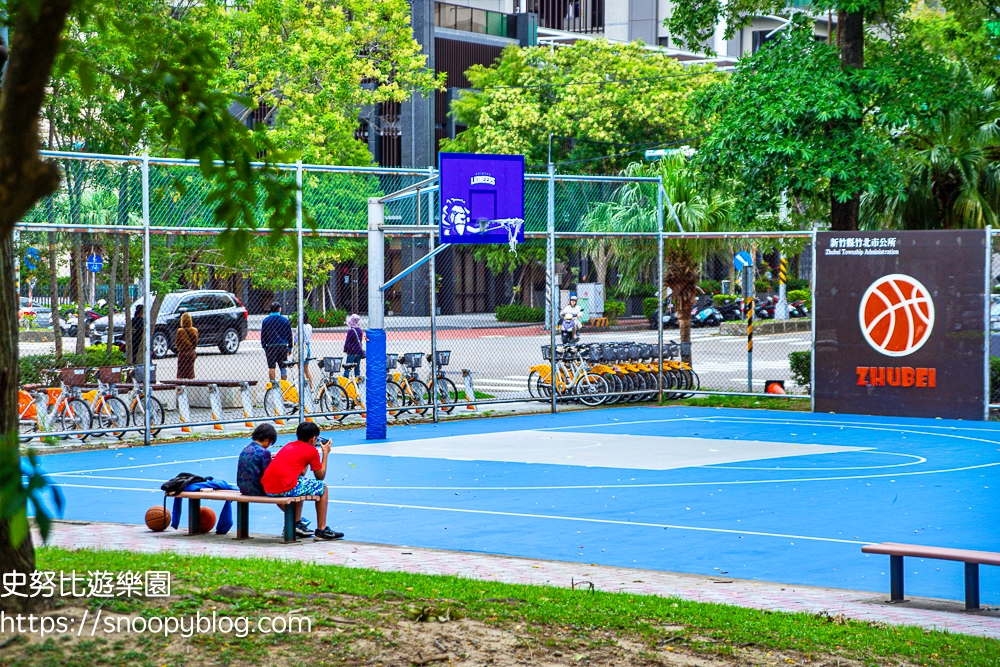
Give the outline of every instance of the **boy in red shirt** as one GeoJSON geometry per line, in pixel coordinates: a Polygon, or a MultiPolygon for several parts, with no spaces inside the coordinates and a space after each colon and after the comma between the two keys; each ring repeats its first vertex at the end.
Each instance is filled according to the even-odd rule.
{"type": "Polygon", "coordinates": [[[314,539],[331,540],[343,538],[344,534],[330,529],[326,523],[328,500],[328,491],[324,482],[330,450],[329,440],[321,442],[322,460],[317,452],[316,447],[320,432],[319,426],[312,422],[303,422],[297,427],[296,434],[297,440],[287,444],[279,450],[265,470],[261,480],[262,487],[268,496],[279,497],[289,497],[313,495],[322,497],[316,502],[317,520],[318,528],[313,535],[314,539]],[[305,474],[310,466],[313,471],[316,479],[306,479],[305,474]]]}

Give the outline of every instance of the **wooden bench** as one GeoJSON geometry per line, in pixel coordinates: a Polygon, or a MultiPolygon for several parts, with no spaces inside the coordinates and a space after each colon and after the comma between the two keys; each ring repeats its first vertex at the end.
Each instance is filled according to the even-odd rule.
{"type": "Polygon", "coordinates": [[[1000,553],[895,543],[883,543],[862,546],[862,553],[890,555],[890,577],[891,599],[894,603],[904,601],[904,580],[903,557],[914,557],[927,559],[956,561],[965,563],[965,601],[967,610],[976,610],[980,609],[979,584],[979,564],[1000,566],[1000,553]]]}
{"type": "Polygon", "coordinates": [[[200,506],[202,500],[232,501],[236,503],[237,540],[249,539],[249,504],[254,503],[278,505],[282,507],[284,514],[283,538],[285,543],[295,542],[295,505],[300,502],[320,500],[320,496],[273,497],[267,496],[249,496],[235,490],[207,490],[201,491],[182,492],[171,497],[188,498],[188,535],[199,534],[200,506]]]}

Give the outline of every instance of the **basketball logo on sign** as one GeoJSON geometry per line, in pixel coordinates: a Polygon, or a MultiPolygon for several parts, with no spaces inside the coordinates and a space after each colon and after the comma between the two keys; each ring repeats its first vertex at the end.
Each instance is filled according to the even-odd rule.
{"type": "Polygon", "coordinates": [[[927,289],[918,281],[910,276],[902,274],[891,274],[878,279],[867,289],[862,298],[859,310],[859,323],[866,341],[877,351],[890,357],[902,357],[917,351],[928,339],[933,328],[935,315],[933,302],[927,289]]]}

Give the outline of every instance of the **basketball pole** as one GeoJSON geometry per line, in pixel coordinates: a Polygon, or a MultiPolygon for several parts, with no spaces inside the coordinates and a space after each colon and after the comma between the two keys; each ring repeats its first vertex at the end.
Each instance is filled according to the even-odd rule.
{"type": "Polygon", "coordinates": [[[368,337],[365,405],[366,415],[366,439],[382,440],[386,438],[387,409],[386,404],[386,338],[384,328],[384,293],[382,284],[385,278],[384,261],[384,204],[378,197],[368,199],[368,226],[367,241],[368,263],[368,337]]]}

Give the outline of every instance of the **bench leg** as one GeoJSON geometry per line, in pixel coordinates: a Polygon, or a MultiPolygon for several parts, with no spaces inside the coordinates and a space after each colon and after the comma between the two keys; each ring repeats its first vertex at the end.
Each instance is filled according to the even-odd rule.
{"type": "Polygon", "coordinates": [[[979,565],[976,563],[965,563],[965,588],[966,610],[976,610],[980,609],[979,590],[979,565]]]}
{"type": "Polygon", "coordinates": [[[295,503],[287,503],[284,507],[284,528],[283,535],[285,543],[296,542],[295,527],[295,503]]]}
{"type": "Polygon", "coordinates": [[[195,535],[200,533],[200,499],[189,498],[188,507],[189,512],[188,531],[188,535],[195,535]]]}
{"type": "Polygon", "coordinates": [[[903,556],[890,556],[890,573],[891,601],[896,602],[904,601],[904,583],[903,560],[903,556]]]}
{"type": "Polygon", "coordinates": [[[237,502],[237,540],[243,540],[248,539],[249,509],[249,503],[245,502],[237,502]]]}

